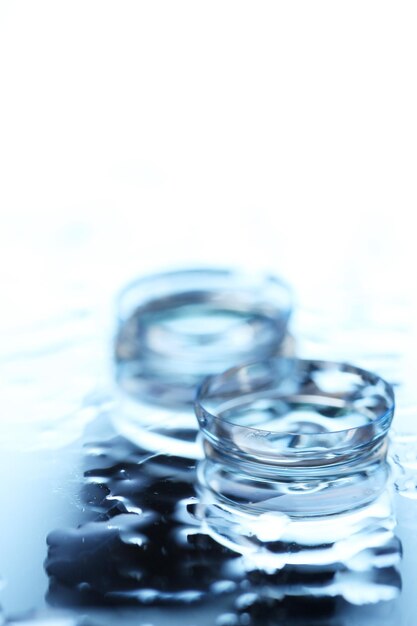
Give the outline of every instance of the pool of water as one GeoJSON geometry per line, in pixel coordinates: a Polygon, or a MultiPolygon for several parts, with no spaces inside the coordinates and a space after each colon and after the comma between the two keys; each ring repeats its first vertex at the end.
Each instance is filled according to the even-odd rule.
{"type": "Polygon", "coordinates": [[[173,615],[185,624],[276,624],[291,619],[296,623],[341,624],[359,623],[384,624],[399,620],[417,608],[413,585],[415,567],[412,552],[415,546],[417,503],[393,493],[360,514],[337,519],[291,522],[282,515],[266,514],[255,519],[219,511],[219,517],[228,533],[231,528],[240,536],[240,546],[217,539],[200,524],[194,482],[194,462],[183,458],[141,450],[115,432],[108,415],[110,407],[101,407],[81,438],[61,448],[47,451],[1,451],[2,473],[10,477],[3,488],[4,509],[0,542],[2,573],[1,605],[8,624],[18,619],[28,623],[73,624],[139,623],[144,625],[172,623],[173,615]],[[263,550],[255,559],[244,550],[255,542],[263,550]],[[316,622],[309,621],[313,609],[316,622]]]}

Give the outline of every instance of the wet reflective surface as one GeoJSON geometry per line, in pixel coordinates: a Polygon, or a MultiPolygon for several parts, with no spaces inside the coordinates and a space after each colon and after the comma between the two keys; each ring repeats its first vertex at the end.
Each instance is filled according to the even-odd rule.
{"type": "MultiPolygon", "coordinates": [[[[31,338],[30,353],[19,354],[17,342],[9,335],[10,352],[3,357],[4,379],[3,390],[11,418],[2,420],[0,465],[3,478],[0,554],[2,620],[6,623],[47,624],[54,626],[85,626],[120,623],[160,626],[167,624],[231,626],[294,624],[316,625],[383,624],[412,624],[417,609],[415,552],[417,548],[417,515],[414,411],[404,363],[400,352],[383,361],[388,379],[400,371],[402,383],[396,385],[400,407],[390,442],[391,473],[386,494],[358,515],[332,516],[316,524],[302,520],[293,523],[274,515],[236,517],[236,512],[218,506],[210,524],[205,523],[195,490],[195,461],[161,451],[144,451],[115,431],[117,409],[109,383],[102,384],[96,365],[106,359],[90,315],[74,315],[69,326],[65,320],[46,326],[47,335],[26,334],[21,341],[31,338]],[[38,395],[19,393],[26,386],[38,395]]],[[[313,335],[305,323],[305,334],[298,330],[299,350],[311,350],[313,335]]],[[[361,366],[370,366],[362,351],[363,333],[355,346],[361,366]]],[[[333,341],[331,357],[339,357],[340,344],[333,341]]]]}
{"type": "Polygon", "coordinates": [[[292,330],[300,357],[347,359],[379,373],[395,384],[398,406],[391,435],[389,488],[385,498],[357,519],[330,518],[313,529],[288,524],[281,517],[236,520],[235,512],[220,508],[214,525],[203,525],[194,485],[194,460],[173,455],[174,449],[147,452],[126,440],[113,426],[119,422],[109,374],[103,375],[110,362],[109,340],[113,321],[100,328],[99,315],[82,290],[63,315],[61,302],[53,316],[34,311],[34,323],[2,329],[1,396],[4,412],[0,427],[0,462],[2,481],[2,515],[0,519],[0,622],[60,626],[99,626],[104,624],[229,626],[294,624],[344,626],[352,624],[413,626],[417,609],[416,584],[417,519],[416,408],[413,367],[413,331],[396,308],[380,305],[377,321],[370,310],[349,316],[342,296],[325,310],[306,301],[299,309],[292,330]],[[261,550],[254,559],[252,548],[255,543],[261,550]]]}
{"type": "Polygon", "coordinates": [[[414,595],[410,589],[416,571],[411,552],[415,543],[415,518],[409,506],[406,512],[397,494],[395,511],[400,523],[395,525],[394,512],[386,501],[375,504],[368,515],[352,523],[349,535],[330,518],[326,526],[318,525],[315,545],[301,545],[305,529],[287,529],[278,542],[273,536],[274,520],[264,520],[264,531],[258,534],[258,542],[279,559],[253,562],[214,540],[201,529],[196,511],[196,500],[193,484],[194,467],[190,460],[142,451],[114,432],[103,406],[82,438],[58,451],[1,455],[13,476],[3,495],[8,505],[2,516],[3,531],[1,540],[2,572],[5,584],[1,592],[3,609],[9,620],[44,616],[52,624],[91,624],[114,623],[116,619],[142,624],[164,624],[175,618],[187,624],[245,625],[250,624],[278,624],[286,620],[296,624],[391,623],[416,606],[414,595]],[[68,610],[75,617],[66,622],[68,610]]]}

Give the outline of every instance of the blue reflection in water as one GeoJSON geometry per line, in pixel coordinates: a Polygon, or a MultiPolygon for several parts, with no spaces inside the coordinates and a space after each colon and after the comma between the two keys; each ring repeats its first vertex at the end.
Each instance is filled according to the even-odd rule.
{"type": "MultiPolygon", "coordinates": [[[[258,544],[263,546],[258,559],[243,555],[238,542],[215,541],[196,515],[197,501],[194,491],[194,464],[190,460],[139,450],[122,438],[117,437],[102,443],[89,445],[86,450],[87,467],[81,488],[86,510],[87,521],[76,528],[54,531],[48,537],[48,555],[45,566],[51,581],[47,599],[53,606],[110,605],[188,604],[210,600],[219,603],[218,624],[276,624],[293,616],[300,620],[307,619],[313,609],[317,623],[323,624],[337,613],[342,624],[344,612],[351,603],[361,605],[392,599],[398,594],[401,584],[397,569],[401,548],[393,532],[394,524],[388,498],[368,516],[352,522],[353,537],[342,537],[346,530],[335,523],[316,527],[315,541],[304,544],[305,528],[287,528],[279,539],[265,536],[265,531],[272,532],[271,520],[264,520],[264,531],[258,537],[258,544]]],[[[251,541],[256,539],[254,529],[248,529],[246,520],[240,520],[238,533],[245,541],[251,533],[251,541]]],[[[237,530],[230,517],[222,519],[228,529],[237,530]]]]}

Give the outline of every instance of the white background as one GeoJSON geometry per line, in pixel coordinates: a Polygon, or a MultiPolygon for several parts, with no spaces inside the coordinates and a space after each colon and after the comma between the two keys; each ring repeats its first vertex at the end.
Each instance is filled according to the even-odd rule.
{"type": "MultiPolygon", "coordinates": [[[[128,279],[149,271],[191,264],[247,265],[279,272],[294,284],[300,303],[315,310],[314,324],[342,326],[352,319],[361,324],[405,331],[408,339],[416,332],[415,224],[417,153],[417,8],[415,2],[316,2],[216,1],[1,0],[0,9],[0,273],[2,288],[1,326],[3,348],[9,339],[8,328],[18,329],[81,307],[111,311],[115,292],[128,279]]],[[[350,349],[335,356],[352,358],[350,349]]]]}
{"type": "Polygon", "coordinates": [[[414,285],[417,135],[416,30],[417,9],[414,2],[302,2],[188,1],[2,0],[0,7],[0,186],[2,282],[9,288],[30,276],[41,283],[59,268],[113,288],[126,278],[151,269],[193,262],[262,265],[284,273],[298,285],[306,273],[314,284],[331,283],[344,271],[360,279],[364,264],[387,276],[386,289],[400,273],[414,285]]]}

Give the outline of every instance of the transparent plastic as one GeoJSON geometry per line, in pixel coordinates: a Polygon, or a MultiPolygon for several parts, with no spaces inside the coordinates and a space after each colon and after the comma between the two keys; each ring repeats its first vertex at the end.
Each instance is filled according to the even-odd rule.
{"type": "Polygon", "coordinates": [[[160,449],[191,458],[196,456],[198,448],[195,443],[198,426],[192,409],[196,388],[205,376],[216,373],[238,363],[245,363],[278,354],[282,351],[292,304],[291,292],[287,285],[276,277],[221,269],[191,269],[145,277],[127,286],[120,295],[118,301],[118,326],[115,345],[115,356],[117,391],[120,400],[115,424],[122,433],[146,449],[160,449]]]}
{"type": "Polygon", "coordinates": [[[387,435],[394,412],[394,394],[391,386],[377,375],[348,364],[320,361],[283,358],[275,358],[228,370],[224,373],[207,378],[202,384],[197,394],[196,411],[202,435],[205,457],[198,467],[199,484],[203,502],[220,503],[258,515],[275,511],[291,517],[306,517],[325,516],[352,510],[368,505],[383,492],[388,475],[387,452],[387,435]]]}

